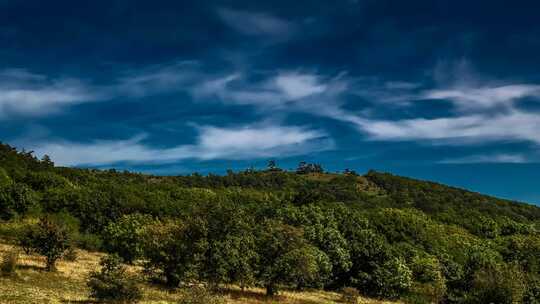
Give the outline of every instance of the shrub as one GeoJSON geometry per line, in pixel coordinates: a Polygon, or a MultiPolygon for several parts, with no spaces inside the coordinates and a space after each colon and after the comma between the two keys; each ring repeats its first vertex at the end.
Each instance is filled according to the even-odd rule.
{"type": "Polygon", "coordinates": [[[527,284],[527,288],[524,295],[523,302],[523,303],[528,304],[540,304],[540,278],[538,277],[533,277],[532,275],[528,277],[527,284]]]}
{"type": "Polygon", "coordinates": [[[144,227],[152,221],[151,217],[147,215],[135,214],[122,216],[117,222],[110,223],[105,229],[104,233],[105,249],[110,252],[118,254],[126,263],[131,263],[136,259],[142,256],[143,252],[143,239],[144,227]]]}
{"type": "Polygon", "coordinates": [[[64,256],[68,249],[72,246],[71,235],[67,227],[55,221],[50,217],[45,217],[40,219],[39,223],[26,231],[21,237],[19,241],[26,253],[36,253],[45,256],[46,260],[46,271],[56,271],[56,261],[64,256]]]}
{"type": "Polygon", "coordinates": [[[103,242],[99,235],[87,233],[83,233],[78,236],[77,241],[77,246],[82,249],[84,249],[90,251],[99,251],[103,249],[103,242]]]}
{"type": "Polygon", "coordinates": [[[217,296],[213,295],[210,291],[203,287],[197,286],[193,286],[184,291],[181,299],[178,304],[223,304],[226,302],[217,296]]]}
{"type": "Polygon", "coordinates": [[[347,287],[343,288],[341,293],[342,295],[341,300],[343,303],[352,304],[356,304],[358,303],[358,299],[360,295],[358,290],[356,288],[350,287],[347,287]]]}
{"type": "Polygon", "coordinates": [[[378,295],[389,298],[397,298],[410,289],[412,282],[412,272],[406,264],[404,260],[400,258],[392,258],[376,268],[373,275],[374,277],[378,295]]]}
{"type": "Polygon", "coordinates": [[[415,282],[412,289],[422,297],[426,299],[426,302],[435,303],[441,302],[446,293],[446,284],[440,263],[435,257],[415,257],[412,264],[413,275],[415,279],[415,282]]]}
{"type": "Polygon", "coordinates": [[[266,288],[266,295],[273,296],[277,294],[279,285],[285,285],[301,287],[323,283],[331,271],[331,264],[327,255],[323,252],[308,243],[303,236],[303,230],[284,224],[278,221],[268,221],[261,227],[259,242],[260,269],[257,273],[258,279],[266,288]]]}
{"type": "Polygon", "coordinates": [[[522,303],[524,295],[526,291],[526,284],[524,274],[518,266],[502,264],[494,267],[483,268],[474,274],[473,284],[471,294],[471,300],[475,303],[498,303],[503,304],[522,303]]]}
{"type": "Polygon", "coordinates": [[[72,261],[76,261],[78,256],[77,252],[74,247],[70,247],[66,252],[63,257],[64,260],[74,262],[72,261]]]}
{"type": "Polygon", "coordinates": [[[19,257],[19,254],[17,250],[12,250],[7,252],[3,255],[1,264],[0,265],[0,274],[3,276],[14,276],[16,273],[16,269],[19,257]]]}
{"type": "Polygon", "coordinates": [[[157,222],[147,227],[145,235],[144,249],[144,256],[146,260],[145,270],[150,273],[157,271],[165,278],[165,282],[168,287],[174,288],[178,287],[181,282],[187,282],[200,279],[200,270],[203,264],[208,247],[207,238],[207,229],[204,222],[196,220],[181,222],[176,221],[161,222],[157,222]]]}
{"type": "Polygon", "coordinates": [[[143,296],[134,279],[126,273],[126,269],[121,264],[121,258],[115,255],[109,255],[100,260],[101,271],[95,271],[90,274],[87,284],[91,291],[91,297],[100,300],[115,301],[119,302],[132,303],[139,301],[143,296]]]}

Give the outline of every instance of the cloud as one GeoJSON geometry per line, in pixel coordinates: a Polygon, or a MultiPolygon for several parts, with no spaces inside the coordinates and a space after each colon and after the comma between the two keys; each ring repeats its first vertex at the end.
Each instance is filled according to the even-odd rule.
{"type": "Polygon", "coordinates": [[[17,69],[0,70],[0,118],[8,118],[14,116],[40,116],[57,112],[63,107],[103,98],[95,93],[84,84],[78,80],[65,78],[49,78],[43,75],[31,73],[25,70],[17,69]]]}
{"type": "Polygon", "coordinates": [[[520,154],[484,154],[482,155],[474,155],[457,158],[452,158],[439,161],[439,163],[444,164],[460,164],[483,163],[527,163],[528,159],[524,155],[520,154]]]}
{"type": "Polygon", "coordinates": [[[490,109],[499,106],[512,107],[515,101],[521,98],[528,97],[540,97],[540,85],[530,84],[514,84],[509,85],[486,87],[477,88],[471,87],[462,87],[447,89],[439,89],[429,90],[423,93],[423,96],[428,99],[436,99],[447,100],[455,104],[459,110],[465,111],[490,109]]]}
{"type": "Polygon", "coordinates": [[[194,61],[179,61],[166,64],[148,66],[141,69],[130,69],[122,72],[120,77],[114,81],[116,82],[107,89],[115,95],[122,96],[142,97],[158,93],[162,93],[174,91],[180,91],[191,85],[195,82],[200,81],[203,76],[198,62],[194,61]]]}
{"type": "Polygon", "coordinates": [[[332,140],[322,131],[293,126],[255,126],[251,125],[234,128],[223,128],[211,126],[204,126],[198,127],[199,134],[195,144],[161,149],[152,148],[144,144],[145,135],[140,135],[127,140],[99,140],[89,143],[79,143],[67,141],[46,142],[39,144],[32,144],[30,148],[40,156],[45,154],[52,155],[55,162],[60,165],[69,166],[114,164],[121,162],[144,163],[166,163],[189,159],[207,160],[216,159],[229,159],[236,160],[299,155],[332,149],[334,145],[332,140]]]}
{"type": "Polygon", "coordinates": [[[494,116],[478,115],[430,119],[418,118],[392,121],[364,119],[359,118],[354,121],[362,131],[370,135],[373,140],[399,141],[412,140],[442,140],[448,143],[457,143],[461,144],[483,142],[490,142],[503,140],[510,141],[526,141],[540,144],[540,134],[537,129],[540,124],[540,115],[535,113],[526,113],[515,110],[508,113],[502,113],[494,116]]]}
{"type": "Polygon", "coordinates": [[[346,82],[341,79],[341,75],[331,78],[326,78],[314,73],[291,71],[281,71],[268,76],[264,80],[255,82],[250,80],[240,72],[205,81],[193,87],[191,93],[198,99],[206,101],[216,99],[225,104],[253,105],[264,111],[284,110],[284,113],[298,111],[302,112],[321,111],[325,108],[337,106],[340,101],[335,98],[346,89],[346,82]]]}
{"type": "Polygon", "coordinates": [[[327,88],[326,84],[321,84],[318,77],[316,75],[293,73],[284,73],[279,75],[274,79],[275,87],[289,99],[293,100],[298,99],[325,92],[327,88]]]}
{"type": "Polygon", "coordinates": [[[262,36],[278,38],[286,38],[295,32],[295,27],[292,23],[274,16],[264,13],[221,8],[217,10],[217,14],[226,25],[238,32],[244,35],[253,36],[262,36]]]}

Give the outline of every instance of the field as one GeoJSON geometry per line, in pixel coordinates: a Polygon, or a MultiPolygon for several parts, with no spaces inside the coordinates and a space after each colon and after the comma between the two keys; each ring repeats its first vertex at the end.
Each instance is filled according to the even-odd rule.
{"type": "MultiPolygon", "coordinates": [[[[76,262],[64,261],[59,261],[57,273],[49,273],[44,271],[44,262],[41,257],[27,255],[21,253],[16,278],[0,277],[0,304],[37,303],[96,303],[88,298],[88,290],[85,283],[88,273],[98,267],[98,261],[103,254],[78,250],[76,262]]],[[[317,291],[309,292],[284,292],[276,298],[266,298],[262,289],[251,289],[243,291],[233,286],[225,289],[221,294],[227,303],[238,304],[278,303],[303,304],[316,304],[339,303],[340,296],[338,293],[317,291]]],[[[182,290],[170,291],[159,287],[141,283],[144,293],[144,300],[140,303],[178,303],[182,296],[182,290]]],[[[396,302],[386,302],[364,298],[360,298],[359,303],[367,303],[379,304],[396,302]]],[[[0,256],[14,247],[10,245],[0,244],[0,256]]],[[[141,270],[133,266],[128,270],[135,272],[141,270]]]]}

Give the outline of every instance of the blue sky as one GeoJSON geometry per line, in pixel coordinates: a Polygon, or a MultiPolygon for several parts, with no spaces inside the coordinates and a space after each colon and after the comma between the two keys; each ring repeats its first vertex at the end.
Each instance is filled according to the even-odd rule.
{"type": "Polygon", "coordinates": [[[294,168],[299,161],[319,162],[330,172],[349,168],[364,172],[371,168],[450,184],[502,197],[540,203],[540,55],[540,26],[536,1],[374,1],[85,1],[0,1],[0,140],[42,155],[49,154],[58,165],[126,169],[157,174],[222,173],[227,169],[240,170],[251,166],[264,167],[267,159],[275,159],[282,168],[294,168]]]}

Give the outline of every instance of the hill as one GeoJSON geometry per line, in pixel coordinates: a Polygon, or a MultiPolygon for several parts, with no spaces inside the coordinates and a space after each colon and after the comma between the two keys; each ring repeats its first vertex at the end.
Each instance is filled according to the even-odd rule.
{"type": "MultiPolygon", "coordinates": [[[[319,165],[303,163],[296,172],[284,171],[272,165],[266,170],[249,170],[218,175],[156,176],[125,172],[56,167],[50,158],[36,159],[31,152],[20,152],[7,145],[0,145],[0,237],[6,243],[17,243],[41,226],[63,231],[71,246],[93,251],[118,254],[127,262],[144,268],[137,280],[159,282],[170,289],[197,281],[215,287],[231,285],[264,288],[269,296],[285,291],[321,289],[338,291],[345,287],[353,287],[365,295],[414,303],[534,303],[540,296],[540,208],[532,205],[500,199],[435,183],[411,179],[373,171],[361,176],[351,171],[341,174],[324,173],[319,165]]],[[[68,280],[55,276],[61,286],[68,280]]],[[[12,279],[1,279],[13,285],[12,279]]]]}

